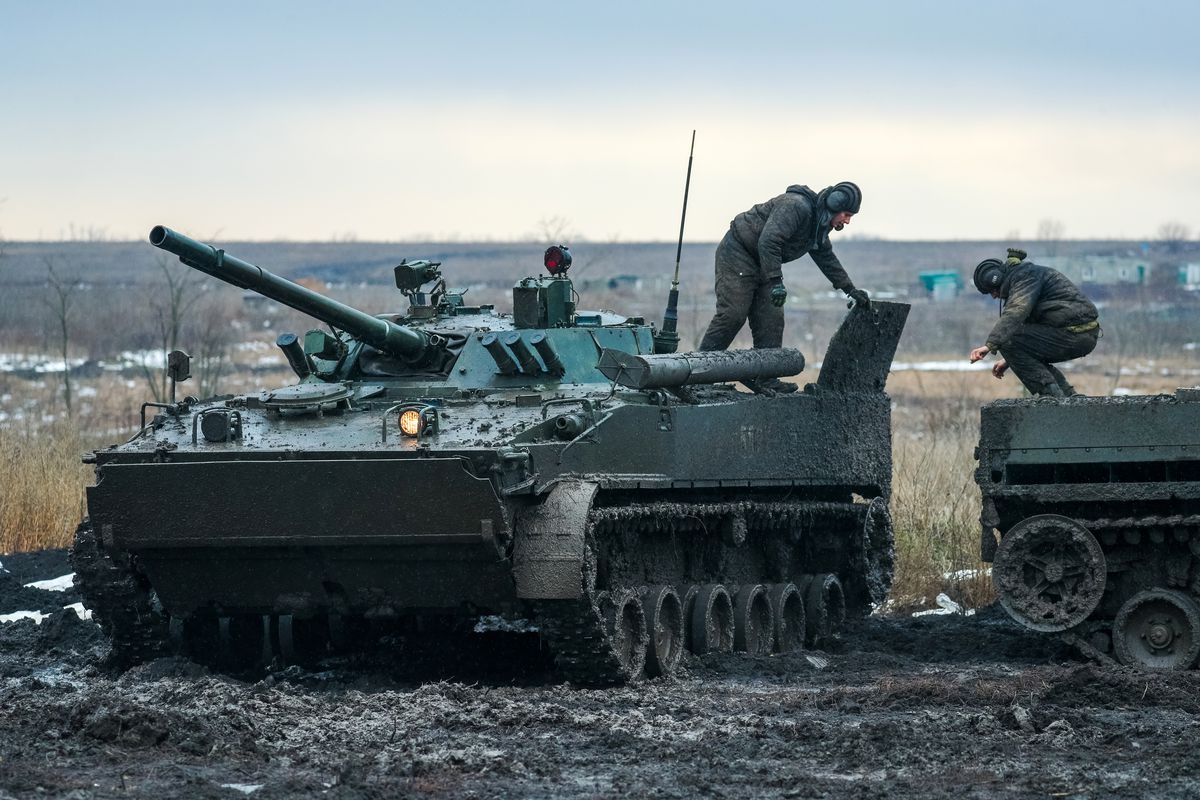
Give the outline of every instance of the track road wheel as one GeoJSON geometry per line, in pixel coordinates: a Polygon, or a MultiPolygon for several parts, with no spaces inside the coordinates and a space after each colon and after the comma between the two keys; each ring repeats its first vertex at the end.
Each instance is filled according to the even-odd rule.
{"type": "Polygon", "coordinates": [[[612,592],[605,613],[605,622],[612,649],[625,675],[632,681],[641,675],[645,666],[649,639],[646,620],[642,604],[637,594],[632,591],[612,592]]]}
{"type": "Polygon", "coordinates": [[[733,606],[729,594],[722,584],[705,584],[698,589],[693,605],[690,623],[691,631],[692,651],[699,656],[713,652],[729,653],[733,651],[734,631],[733,606]]]}
{"type": "Polygon", "coordinates": [[[1097,607],[1104,593],[1106,582],[1106,561],[1100,545],[1090,531],[1070,518],[1057,515],[1038,515],[1022,520],[1007,531],[999,544],[993,566],[993,578],[1002,606],[1017,621],[1031,629],[1042,632],[1059,632],[1067,630],[1085,621],[1097,607]]]}
{"type": "Polygon", "coordinates": [[[791,583],[770,585],[768,592],[768,598],[774,615],[775,647],[778,653],[786,653],[802,649],[806,633],[805,610],[803,599],[797,587],[791,583]]]}
{"type": "Polygon", "coordinates": [[[643,603],[649,635],[646,652],[646,672],[651,678],[671,674],[678,664],[683,652],[684,619],[682,606],[679,596],[671,586],[653,586],[647,592],[643,603]]]}
{"type": "Polygon", "coordinates": [[[845,600],[841,584],[836,575],[825,573],[812,575],[805,594],[806,630],[806,642],[811,646],[817,646],[839,632],[845,617],[845,600]]]}
{"type": "Polygon", "coordinates": [[[1194,599],[1179,591],[1156,588],[1137,593],[1123,604],[1114,621],[1112,636],[1115,653],[1120,663],[1145,669],[1162,670],[1182,670],[1191,668],[1200,656],[1200,607],[1194,599]]]}
{"type": "Polygon", "coordinates": [[[772,652],[774,641],[774,620],[766,589],[761,585],[750,584],[741,586],[734,597],[734,649],[754,655],[764,655],[772,652]]]}

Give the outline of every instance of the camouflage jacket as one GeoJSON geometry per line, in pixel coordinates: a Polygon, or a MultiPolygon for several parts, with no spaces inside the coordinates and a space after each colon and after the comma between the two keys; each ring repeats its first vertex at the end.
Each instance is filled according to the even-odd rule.
{"type": "Polygon", "coordinates": [[[1097,309],[1070,280],[1056,270],[1026,261],[1008,268],[1000,286],[1000,296],[1005,301],[1000,318],[987,336],[986,345],[993,352],[1006,345],[1022,324],[1030,323],[1062,328],[1090,322],[1099,318],[1097,309]]]}
{"type": "Polygon", "coordinates": [[[799,258],[808,253],[835,288],[850,292],[854,285],[833,251],[828,228],[822,229],[816,212],[818,195],[806,186],[793,185],[783,194],[757,205],[733,219],[729,225],[735,237],[747,252],[756,257],[764,283],[776,283],[782,281],[782,264],[799,258]]]}

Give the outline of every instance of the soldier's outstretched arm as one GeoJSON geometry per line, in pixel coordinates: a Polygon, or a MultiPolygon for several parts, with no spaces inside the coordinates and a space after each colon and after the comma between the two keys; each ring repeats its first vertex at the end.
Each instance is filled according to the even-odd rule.
{"type": "Polygon", "coordinates": [[[849,295],[856,291],[855,285],[833,251],[832,244],[827,240],[809,253],[813,260],[835,289],[841,290],[849,295]]]}

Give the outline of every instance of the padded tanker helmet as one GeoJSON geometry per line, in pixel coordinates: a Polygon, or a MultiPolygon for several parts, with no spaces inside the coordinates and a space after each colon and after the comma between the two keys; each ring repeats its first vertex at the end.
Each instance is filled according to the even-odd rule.
{"type": "Polygon", "coordinates": [[[862,192],[856,184],[848,181],[843,181],[830,188],[825,199],[826,207],[835,214],[842,212],[846,212],[854,214],[858,213],[862,202],[862,192]]]}
{"type": "Polygon", "coordinates": [[[980,262],[975,269],[973,277],[974,285],[980,293],[988,294],[1000,288],[1004,275],[1004,264],[997,258],[988,258],[980,262]]]}

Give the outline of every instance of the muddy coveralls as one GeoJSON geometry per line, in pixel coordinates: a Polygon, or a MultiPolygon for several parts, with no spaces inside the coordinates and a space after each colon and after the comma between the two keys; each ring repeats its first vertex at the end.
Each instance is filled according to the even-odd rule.
{"type": "Polygon", "coordinates": [[[806,186],[793,184],[782,194],[735,217],[716,251],[715,268],[716,312],[699,345],[700,350],[725,350],[748,319],[755,348],[777,348],[782,346],[785,310],[772,304],[770,295],[772,287],[782,281],[782,264],[809,254],[834,287],[850,293],[855,287],[833,251],[829,236],[828,219],[822,227],[819,195],[806,186]]]}
{"type": "Polygon", "coordinates": [[[1069,279],[1054,269],[1023,261],[1006,269],[999,292],[1004,304],[1000,318],[989,334],[985,343],[990,352],[999,352],[1013,372],[1031,394],[1061,397],[1078,394],[1054,364],[1086,356],[1094,350],[1100,333],[1097,309],[1069,279]]]}

